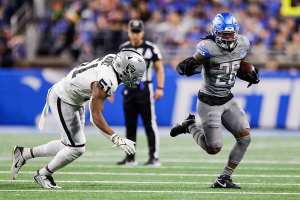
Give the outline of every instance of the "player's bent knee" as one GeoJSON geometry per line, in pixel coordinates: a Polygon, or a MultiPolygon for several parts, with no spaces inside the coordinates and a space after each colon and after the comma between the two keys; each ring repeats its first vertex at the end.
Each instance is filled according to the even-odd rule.
{"type": "Polygon", "coordinates": [[[218,148],[213,148],[208,146],[207,151],[208,149],[207,153],[213,155],[214,155],[221,151],[222,147],[218,148]]]}
{"type": "Polygon", "coordinates": [[[72,151],[72,153],[73,159],[77,159],[79,157],[84,154],[85,150],[85,146],[83,147],[70,147],[72,151]]]}
{"type": "Polygon", "coordinates": [[[251,135],[248,135],[241,138],[238,138],[237,141],[242,144],[247,148],[251,142],[252,138],[251,139],[251,135]]]}
{"type": "Polygon", "coordinates": [[[236,138],[240,138],[250,135],[250,130],[248,128],[244,130],[238,135],[237,136],[236,138]]]}

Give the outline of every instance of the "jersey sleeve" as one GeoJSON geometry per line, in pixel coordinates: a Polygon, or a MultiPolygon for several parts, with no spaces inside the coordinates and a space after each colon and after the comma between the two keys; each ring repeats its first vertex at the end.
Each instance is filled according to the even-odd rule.
{"type": "Polygon", "coordinates": [[[163,58],[160,51],[156,45],[154,43],[153,46],[153,58],[152,56],[153,62],[155,62],[162,59],[163,58]]]}
{"type": "Polygon", "coordinates": [[[113,85],[113,80],[109,79],[110,78],[100,77],[100,81],[99,79],[98,83],[106,94],[109,96],[111,96],[114,92],[115,94],[116,88],[114,84],[113,85]]]}
{"type": "Polygon", "coordinates": [[[197,52],[203,56],[206,57],[210,58],[211,56],[210,52],[208,47],[209,47],[208,43],[209,45],[208,41],[204,40],[202,40],[199,44],[198,42],[197,48],[197,52]]]}

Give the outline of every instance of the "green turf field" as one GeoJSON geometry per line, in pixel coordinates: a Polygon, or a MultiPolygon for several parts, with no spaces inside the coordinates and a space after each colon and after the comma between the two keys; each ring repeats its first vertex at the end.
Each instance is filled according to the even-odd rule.
{"type": "Polygon", "coordinates": [[[136,157],[140,164],[136,167],[118,166],[114,164],[123,159],[125,154],[119,149],[115,147],[103,136],[87,135],[86,151],[84,155],[63,169],[55,173],[53,177],[56,182],[63,189],[44,189],[33,181],[34,172],[46,165],[52,158],[37,158],[28,161],[19,174],[17,180],[12,181],[10,171],[12,146],[16,144],[27,147],[37,146],[59,138],[59,135],[2,135],[0,137],[0,199],[131,199],[223,199],[300,199],[300,138],[278,138],[272,137],[268,138],[254,137],[242,162],[238,167],[232,177],[234,182],[243,188],[242,190],[226,189],[214,189],[209,187],[221,172],[226,161],[230,150],[235,142],[233,138],[225,137],[222,151],[216,155],[208,155],[198,146],[192,138],[186,135],[173,138],[166,136],[161,136],[160,154],[161,168],[147,167],[143,165],[148,160],[148,150],[145,136],[139,136],[136,157]]]}

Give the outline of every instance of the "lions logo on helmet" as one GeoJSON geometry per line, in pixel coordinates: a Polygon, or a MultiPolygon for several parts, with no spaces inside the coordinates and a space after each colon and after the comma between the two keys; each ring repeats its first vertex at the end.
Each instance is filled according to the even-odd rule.
{"type": "Polygon", "coordinates": [[[137,86],[140,82],[146,70],[146,64],[145,60],[141,54],[134,50],[125,49],[118,53],[113,63],[113,66],[116,71],[118,75],[120,80],[126,85],[130,87],[137,87],[137,86]]]}
{"type": "Polygon", "coordinates": [[[227,13],[219,13],[221,14],[217,14],[212,22],[212,29],[213,35],[215,39],[216,44],[222,48],[223,48],[231,52],[236,46],[237,44],[237,35],[238,37],[239,28],[238,24],[236,20],[231,14],[227,13]],[[233,39],[231,40],[229,40],[222,38],[222,34],[226,33],[233,33],[233,39]]]}

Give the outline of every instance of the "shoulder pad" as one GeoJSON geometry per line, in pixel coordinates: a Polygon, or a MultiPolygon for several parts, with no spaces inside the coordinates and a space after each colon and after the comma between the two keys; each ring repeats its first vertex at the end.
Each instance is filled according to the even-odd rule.
{"type": "Polygon", "coordinates": [[[241,42],[242,47],[245,51],[249,51],[250,47],[250,43],[248,38],[247,37],[243,35],[239,35],[238,38],[239,36],[239,42],[241,42]]]}
{"type": "Polygon", "coordinates": [[[214,42],[210,40],[202,40],[199,44],[198,42],[197,48],[197,52],[203,56],[206,57],[211,57],[211,53],[210,52],[212,44],[214,44],[214,42]]]}

